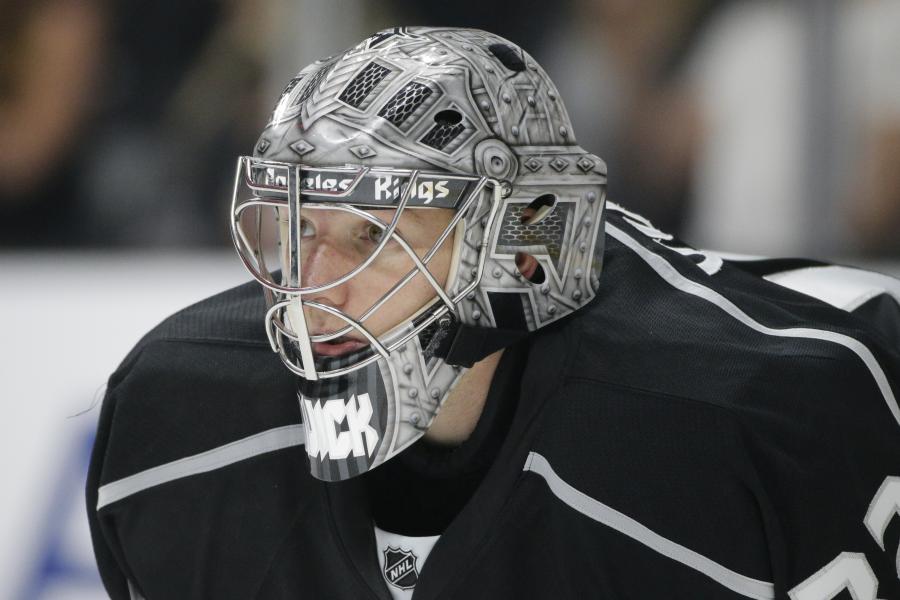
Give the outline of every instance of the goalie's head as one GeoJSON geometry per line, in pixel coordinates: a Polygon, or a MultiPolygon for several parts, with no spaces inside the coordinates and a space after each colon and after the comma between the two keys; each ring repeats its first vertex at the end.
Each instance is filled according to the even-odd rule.
{"type": "Polygon", "coordinates": [[[304,68],[287,86],[251,156],[239,159],[232,210],[233,240],[246,266],[264,287],[269,308],[265,325],[273,349],[300,379],[300,396],[313,475],[326,480],[345,479],[382,463],[422,436],[454,384],[469,365],[584,306],[594,296],[601,265],[605,164],[576,145],[564,106],[547,74],[519,47],[493,34],[469,29],[397,28],[376,34],[347,51],[304,68]]]}

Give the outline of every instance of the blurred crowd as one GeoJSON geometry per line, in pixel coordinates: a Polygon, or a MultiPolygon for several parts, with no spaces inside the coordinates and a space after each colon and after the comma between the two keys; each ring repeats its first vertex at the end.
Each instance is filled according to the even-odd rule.
{"type": "Polygon", "coordinates": [[[900,0],[563,0],[552,2],[461,0],[450,2],[335,0],[35,0],[28,2],[0,0],[0,215],[0,248],[114,247],[179,248],[227,245],[227,212],[235,158],[250,151],[283,84],[304,64],[343,49],[378,29],[401,24],[459,25],[488,29],[521,44],[545,66],[565,99],[580,144],[608,161],[610,197],[695,245],[724,251],[765,255],[799,255],[830,259],[900,258],[900,0]]]}

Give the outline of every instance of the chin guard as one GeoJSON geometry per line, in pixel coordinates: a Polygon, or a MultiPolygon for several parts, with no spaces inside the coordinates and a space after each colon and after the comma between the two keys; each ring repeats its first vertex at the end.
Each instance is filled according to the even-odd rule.
{"type": "MultiPolygon", "coordinates": [[[[309,380],[298,376],[298,396],[306,434],[306,447],[312,474],[317,478],[328,481],[347,479],[377,466],[397,454],[424,435],[447,396],[465,371],[463,367],[450,365],[436,356],[428,358],[422,342],[436,338],[438,334],[425,330],[394,349],[386,360],[373,361],[340,377],[309,380]]],[[[325,371],[339,371],[344,365],[356,362],[370,350],[366,349],[359,353],[333,358],[317,358],[318,367],[325,371]]],[[[399,339],[407,337],[402,330],[394,334],[399,339]]]]}

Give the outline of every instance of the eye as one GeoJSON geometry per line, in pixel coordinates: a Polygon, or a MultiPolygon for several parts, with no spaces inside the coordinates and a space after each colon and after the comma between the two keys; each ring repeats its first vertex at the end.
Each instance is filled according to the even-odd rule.
{"type": "Polygon", "coordinates": [[[301,228],[301,238],[311,237],[315,234],[315,230],[312,224],[309,220],[301,218],[300,226],[301,228]]]}
{"type": "Polygon", "coordinates": [[[378,225],[371,223],[366,227],[366,238],[370,241],[375,244],[380,244],[384,237],[384,229],[378,225]]]}

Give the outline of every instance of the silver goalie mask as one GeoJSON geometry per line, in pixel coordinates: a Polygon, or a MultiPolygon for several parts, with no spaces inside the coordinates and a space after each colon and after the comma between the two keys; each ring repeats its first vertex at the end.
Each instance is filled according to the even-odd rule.
{"type": "Polygon", "coordinates": [[[272,348],[298,379],[298,393],[312,474],[323,481],[343,480],[364,472],[395,456],[425,433],[459,378],[476,362],[581,308],[595,296],[601,267],[606,168],[602,160],[578,147],[557,89],[542,68],[519,47],[496,35],[472,29],[400,28],[382,31],[340,54],[309,65],[288,83],[251,156],[239,158],[231,211],[232,239],[248,271],[263,285],[268,307],[264,323],[272,348]]]}

